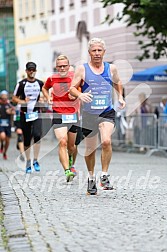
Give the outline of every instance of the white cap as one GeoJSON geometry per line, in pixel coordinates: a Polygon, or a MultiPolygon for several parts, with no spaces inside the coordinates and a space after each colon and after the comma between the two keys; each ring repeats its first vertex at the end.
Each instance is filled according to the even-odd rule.
{"type": "Polygon", "coordinates": [[[0,95],[8,95],[8,91],[4,90],[3,89],[0,93],[0,95]]]}

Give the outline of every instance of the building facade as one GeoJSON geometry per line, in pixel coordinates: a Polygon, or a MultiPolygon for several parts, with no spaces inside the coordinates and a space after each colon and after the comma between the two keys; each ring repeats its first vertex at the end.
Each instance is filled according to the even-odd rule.
{"type": "Polygon", "coordinates": [[[14,8],[15,26],[16,48],[16,52],[18,59],[19,67],[17,77],[18,75],[18,79],[25,77],[25,66],[28,61],[34,61],[37,65],[37,77],[44,79],[46,73],[48,73],[52,68],[52,54],[50,45],[49,26],[49,17],[53,14],[54,10],[53,5],[53,0],[14,0],[14,8]]]}
{"type": "Polygon", "coordinates": [[[14,29],[13,8],[13,0],[9,0],[5,1],[0,0],[0,90],[5,89],[11,93],[16,82],[17,61],[15,53],[15,48],[14,29]]]}
{"type": "MultiPolygon", "coordinates": [[[[17,54],[19,65],[18,78],[21,78],[24,73],[24,68],[27,61],[31,60],[36,62],[38,66],[38,73],[40,77],[44,79],[53,71],[56,57],[60,54],[64,54],[68,56],[72,65],[76,66],[88,60],[87,43],[88,38],[96,37],[100,37],[104,39],[106,43],[106,47],[105,61],[112,62],[127,61],[134,72],[157,65],[165,64],[165,59],[156,61],[152,59],[145,60],[141,62],[136,59],[136,56],[140,54],[140,50],[137,39],[133,34],[135,27],[127,27],[123,21],[119,22],[115,22],[110,25],[104,21],[108,14],[112,17],[122,10],[122,4],[118,4],[104,8],[103,7],[101,2],[97,0],[14,0],[15,18],[15,29],[17,54]]],[[[166,88],[158,83],[154,82],[148,84],[153,91],[151,97],[153,103],[158,103],[161,98],[161,95],[167,92],[166,88]],[[159,84],[159,90],[157,87],[159,84]]],[[[132,91],[138,84],[130,82],[127,77],[127,83],[124,83],[126,94],[132,91]]],[[[126,72],[126,68],[125,66],[124,72],[126,72]]]]}

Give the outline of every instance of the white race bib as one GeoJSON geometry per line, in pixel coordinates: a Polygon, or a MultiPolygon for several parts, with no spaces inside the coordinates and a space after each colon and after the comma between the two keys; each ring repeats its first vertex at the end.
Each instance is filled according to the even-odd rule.
{"type": "Polygon", "coordinates": [[[0,119],[0,126],[5,127],[9,126],[9,119],[0,119]]]}
{"type": "Polygon", "coordinates": [[[108,106],[108,99],[106,95],[95,95],[94,94],[93,99],[91,103],[91,109],[106,109],[108,106]]]}
{"type": "Polygon", "coordinates": [[[67,115],[62,115],[62,123],[77,123],[77,114],[69,114],[67,115]]]}
{"type": "Polygon", "coordinates": [[[37,112],[33,112],[27,113],[25,114],[26,122],[33,121],[37,119],[38,119],[38,112],[36,111],[37,112]]]}

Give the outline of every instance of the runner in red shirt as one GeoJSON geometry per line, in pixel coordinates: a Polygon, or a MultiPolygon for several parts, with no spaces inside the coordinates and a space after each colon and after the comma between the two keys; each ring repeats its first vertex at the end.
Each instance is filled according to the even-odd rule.
{"type": "Polygon", "coordinates": [[[54,130],[55,135],[59,143],[59,159],[65,171],[65,174],[68,182],[72,180],[76,174],[76,171],[73,165],[75,161],[77,151],[75,143],[78,126],[78,119],[79,101],[75,98],[69,94],[69,90],[74,74],[74,69],[69,64],[68,58],[64,55],[60,55],[56,60],[56,69],[58,73],[54,74],[47,79],[42,89],[44,95],[48,101],[49,104],[52,104],[53,114],[53,118],[52,122],[54,130]],[[52,93],[50,97],[49,91],[52,87],[52,93]]]}

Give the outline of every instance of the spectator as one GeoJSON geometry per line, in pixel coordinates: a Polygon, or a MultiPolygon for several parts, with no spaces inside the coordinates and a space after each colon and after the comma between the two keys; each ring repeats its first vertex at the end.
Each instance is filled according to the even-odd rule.
{"type": "Polygon", "coordinates": [[[1,149],[1,153],[3,153],[3,157],[5,161],[7,158],[7,151],[9,146],[11,134],[11,115],[14,115],[15,113],[15,109],[11,104],[9,101],[8,97],[8,93],[6,90],[2,90],[0,94],[0,131],[1,149]]]}
{"type": "Polygon", "coordinates": [[[158,119],[159,117],[159,115],[166,112],[164,111],[167,110],[166,108],[167,106],[167,96],[163,96],[160,102],[158,107],[155,108],[155,113],[157,116],[158,119]]]}
{"type": "Polygon", "coordinates": [[[134,142],[140,146],[140,151],[144,151],[147,150],[146,146],[151,145],[153,144],[151,144],[154,139],[150,139],[148,133],[149,132],[151,132],[152,122],[152,116],[151,116],[147,114],[151,114],[153,111],[152,106],[147,97],[145,93],[140,93],[139,95],[139,99],[140,105],[136,111],[136,116],[134,124],[134,142]],[[149,128],[149,131],[148,130],[149,128]]]}

